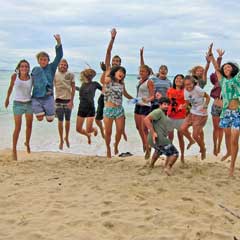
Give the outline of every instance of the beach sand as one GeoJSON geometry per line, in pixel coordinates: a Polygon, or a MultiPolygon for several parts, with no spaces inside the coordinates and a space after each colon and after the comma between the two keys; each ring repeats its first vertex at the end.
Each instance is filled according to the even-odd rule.
{"type": "Polygon", "coordinates": [[[63,240],[67,239],[72,240],[126,240],[201,240],[205,239],[214,240],[240,239],[240,171],[239,158],[234,178],[228,178],[228,172],[229,162],[221,162],[216,158],[209,156],[206,161],[200,161],[196,156],[186,157],[186,165],[182,166],[180,162],[175,163],[172,177],[166,176],[161,169],[164,161],[158,160],[156,167],[152,170],[145,166],[145,160],[141,157],[114,158],[109,160],[103,157],[90,157],[59,153],[40,152],[29,154],[19,152],[19,162],[11,161],[11,150],[0,150],[0,240],[63,240]]]}

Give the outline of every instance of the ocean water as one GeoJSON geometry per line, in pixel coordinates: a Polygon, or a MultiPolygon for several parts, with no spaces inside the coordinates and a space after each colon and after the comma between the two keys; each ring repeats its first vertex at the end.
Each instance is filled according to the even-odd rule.
{"type": "MultiPolygon", "coordinates": [[[[74,107],[71,120],[70,141],[71,147],[68,149],[65,145],[63,150],[61,152],[58,148],[59,143],[57,125],[57,118],[51,124],[45,121],[39,122],[34,118],[31,142],[31,147],[32,151],[49,151],[71,153],[89,155],[96,155],[105,156],[105,141],[101,138],[100,133],[96,137],[92,137],[92,144],[88,146],[86,137],[77,133],[75,130],[78,106],[79,102],[78,91],[76,94],[74,101],[74,107]]],[[[12,108],[12,103],[13,95],[12,95],[9,107],[5,109],[4,104],[10,79],[12,72],[10,71],[0,71],[0,149],[11,148],[12,140],[12,134],[14,127],[12,108]]],[[[126,132],[128,136],[128,140],[126,143],[122,138],[119,149],[121,153],[129,151],[135,155],[143,155],[140,137],[135,127],[134,118],[134,105],[128,103],[126,98],[123,103],[126,116],[126,132]]],[[[204,129],[206,146],[207,146],[207,152],[212,154],[212,128],[211,115],[209,114],[208,121],[204,129]]],[[[125,79],[126,89],[133,96],[137,95],[136,94],[137,75],[127,75],[125,79]]],[[[23,122],[18,144],[18,150],[24,150],[25,133],[25,120],[23,117],[23,122]]],[[[188,155],[198,154],[199,150],[196,144],[189,150],[186,150],[185,154],[188,155]]],[[[211,83],[210,85],[209,80],[205,90],[209,93],[211,88],[211,83]]],[[[80,85],[79,78],[79,73],[76,73],[76,85],[80,85]]],[[[115,126],[113,126],[112,145],[114,142],[115,126]]],[[[177,135],[176,137],[175,135],[174,144],[178,147],[177,135]]],[[[95,101],[96,103],[100,92],[96,93],[95,101]]],[[[101,75],[97,75],[94,80],[98,81],[101,75]]],[[[223,140],[223,150],[225,149],[223,140]]],[[[208,111],[210,112],[210,103],[208,111]]],[[[169,77],[171,80],[173,77],[169,77]]]]}

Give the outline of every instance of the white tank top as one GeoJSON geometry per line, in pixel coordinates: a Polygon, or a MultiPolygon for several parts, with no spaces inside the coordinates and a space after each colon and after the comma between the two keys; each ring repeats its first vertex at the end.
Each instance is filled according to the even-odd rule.
{"type": "Polygon", "coordinates": [[[31,76],[29,80],[21,80],[17,74],[16,79],[14,85],[14,91],[15,95],[14,100],[17,101],[23,102],[27,102],[31,100],[32,84],[32,80],[31,76]]]}
{"type": "MultiPolygon", "coordinates": [[[[149,98],[150,96],[148,85],[148,80],[147,80],[141,84],[140,83],[138,84],[137,89],[137,97],[140,98],[144,97],[149,98]],[[138,85],[140,84],[140,86],[138,85]]],[[[151,105],[150,101],[149,103],[143,103],[143,102],[139,105],[150,106],[151,106],[151,105]]]]}

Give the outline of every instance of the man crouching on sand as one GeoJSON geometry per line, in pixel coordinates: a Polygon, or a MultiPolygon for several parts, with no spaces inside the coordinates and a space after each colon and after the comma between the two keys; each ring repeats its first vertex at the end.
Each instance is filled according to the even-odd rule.
{"type": "Polygon", "coordinates": [[[153,111],[148,115],[145,117],[144,122],[145,126],[149,129],[148,140],[149,145],[155,149],[150,165],[151,168],[153,168],[155,163],[161,154],[162,155],[166,155],[166,160],[165,164],[164,171],[167,175],[171,175],[171,169],[178,157],[179,153],[178,151],[168,138],[168,133],[171,129],[171,122],[165,114],[165,113],[168,109],[169,103],[170,105],[170,101],[167,97],[163,97],[159,99],[159,108],[153,111]]]}

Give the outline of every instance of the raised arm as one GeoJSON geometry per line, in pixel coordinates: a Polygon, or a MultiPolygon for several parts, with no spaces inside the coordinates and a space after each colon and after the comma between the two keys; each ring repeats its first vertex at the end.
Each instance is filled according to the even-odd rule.
{"type": "Polygon", "coordinates": [[[63,56],[63,51],[62,47],[61,38],[59,34],[55,34],[54,37],[57,43],[56,48],[55,46],[56,55],[53,62],[52,61],[53,71],[55,71],[56,70],[59,63],[60,63],[61,59],[63,56]]]}
{"type": "Polygon", "coordinates": [[[209,69],[210,64],[209,53],[212,52],[213,43],[211,43],[208,49],[208,52],[206,54],[206,62],[207,60],[205,67],[203,75],[203,81],[205,81],[206,83],[207,79],[207,73],[209,69]]]}
{"type": "Polygon", "coordinates": [[[6,98],[5,103],[5,108],[7,108],[9,104],[9,100],[13,89],[17,74],[16,76],[16,73],[14,73],[11,77],[11,79],[10,84],[8,89],[6,98]]]}
{"type": "Polygon", "coordinates": [[[144,61],[144,48],[143,46],[140,50],[140,66],[144,65],[145,64],[144,61]]]}
{"type": "Polygon", "coordinates": [[[110,66],[111,68],[111,63],[110,65],[111,59],[111,53],[114,42],[117,32],[115,28],[114,27],[111,31],[111,39],[108,46],[105,59],[105,63],[107,70],[110,66]]]}
{"type": "Polygon", "coordinates": [[[222,57],[225,53],[225,51],[221,49],[218,49],[216,50],[218,54],[217,61],[217,63],[220,69],[221,66],[222,58],[222,57]]]}
{"type": "Polygon", "coordinates": [[[222,79],[222,76],[220,72],[220,68],[218,64],[213,55],[212,48],[209,48],[209,50],[207,54],[209,56],[207,56],[212,63],[214,67],[217,77],[219,81],[222,79]]]}

